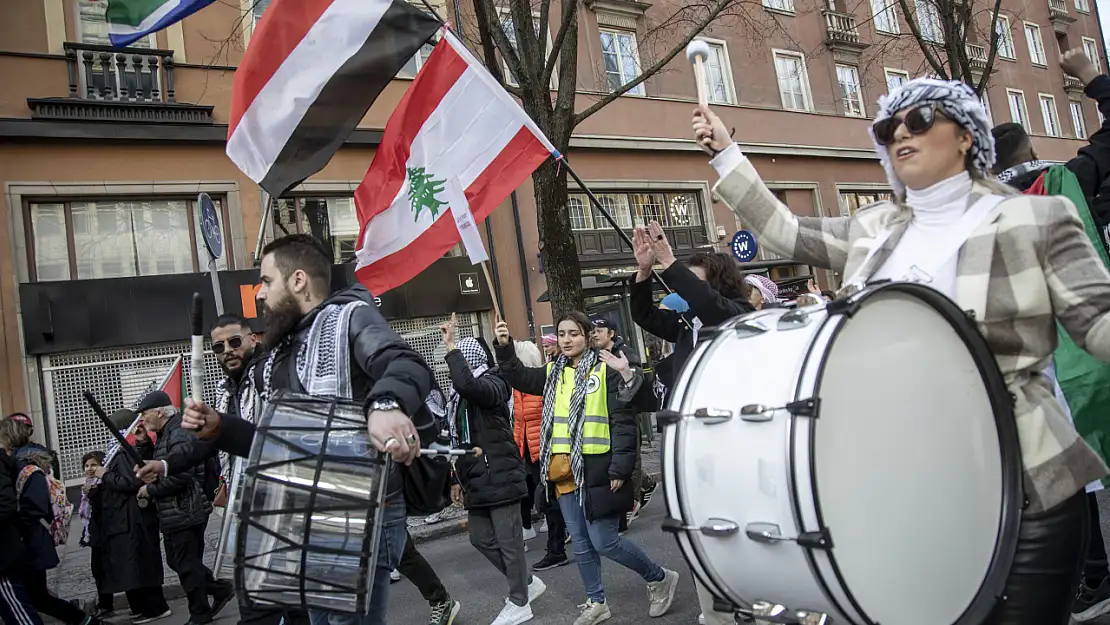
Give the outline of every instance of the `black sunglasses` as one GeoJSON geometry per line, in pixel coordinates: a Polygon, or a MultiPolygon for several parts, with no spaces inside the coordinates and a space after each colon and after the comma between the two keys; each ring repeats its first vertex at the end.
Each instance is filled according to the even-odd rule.
{"type": "Polygon", "coordinates": [[[893,143],[895,134],[899,126],[904,124],[908,132],[912,135],[919,135],[928,132],[933,126],[937,118],[941,114],[938,110],[937,104],[930,102],[913,107],[902,116],[893,116],[875,122],[872,127],[875,138],[880,145],[887,146],[893,143]]]}
{"type": "Polygon", "coordinates": [[[212,350],[214,354],[219,355],[225,351],[225,342],[226,344],[226,348],[237,349],[242,346],[243,338],[240,336],[233,336],[226,341],[212,342],[212,350]]]}

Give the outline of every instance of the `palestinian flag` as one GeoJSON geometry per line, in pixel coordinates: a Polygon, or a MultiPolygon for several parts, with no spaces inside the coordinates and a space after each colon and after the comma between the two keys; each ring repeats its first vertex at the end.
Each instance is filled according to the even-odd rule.
{"type": "Polygon", "coordinates": [[[115,47],[125,47],[150,34],[166,28],[214,2],[216,0],[108,0],[106,17],[111,45],[115,47]]]}
{"type": "MultiPolygon", "coordinates": [[[[179,355],[168,371],[157,381],[144,390],[133,404],[133,408],[138,405],[147,393],[157,390],[161,390],[169,396],[175,408],[182,409],[183,371],[183,358],[179,355]]],[[[135,419],[125,431],[124,436],[128,443],[134,446],[136,442],[134,431],[141,419],[141,415],[136,415],[135,419]]],[[[113,437],[110,442],[105,465],[119,450],[119,446],[113,437]]],[[[152,432],[148,433],[152,442],[156,442],[158,434],[152,432]]]]}
{"type": "Polygon", "coordinates": [[[376,295],[408,282],[461,240],[458,223],[480,223],[547,158],[559,156],[550,142],[514,100],[451,32],[445,33],[387,123],[383,139],[364,179],[354,193],[361,228],[357,252],[356,277],[376,295]],[[472,219],[462,220],[451,212],[457,206],[472,213],[472,219]]]}
{"type": "Polygon", "coordinates": [[[287,190],[323,168],[363,118],[373,101],[406,64],[443,24],[403,0],[274,0],[258,22],[243,60],[234,74],[226,154],[244,173],[274,197],[282,196],[287,190]]]}

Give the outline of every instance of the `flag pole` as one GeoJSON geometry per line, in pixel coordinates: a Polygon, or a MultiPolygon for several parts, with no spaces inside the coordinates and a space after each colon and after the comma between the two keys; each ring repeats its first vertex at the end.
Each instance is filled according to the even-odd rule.
{"type": "Polygon", "coordinates": [[[262,195],[262,205],[259,228],[254,255],[254,261],[256,266],[260,260],[261,252],[263,246],[265,229],[267,225],[272,212],[270,209],[271,195],[265,190],[260,187],[262,195]]]}
{"type": "MultiPolygon", "coordinates": [[[[561,165],[566,169],[568,173],[585,193],[594,209],[598,211],[629,247],[634,250],[635,247],[631,239],[615,220],[609,212],[600,202],[594,194],[585,184],[569,164],[564,156],[561,156],[561,165]]],[[[675,293],[663,279],[657,270],[653,268],[652,273],[653,277],[659,282],[668,294],[675,293]]],[[[689,330],[690,328],[689,323],[683,318],[680,318],[689,330]]]]}
{"type": "Polygon", "coordinates": [[[481,261],[481,265],[487,286],[488,286],[496,318],[500,320],[502,319],[501,312],[496,293],[490,274],[488,267],[488,261],[481,261]]]}

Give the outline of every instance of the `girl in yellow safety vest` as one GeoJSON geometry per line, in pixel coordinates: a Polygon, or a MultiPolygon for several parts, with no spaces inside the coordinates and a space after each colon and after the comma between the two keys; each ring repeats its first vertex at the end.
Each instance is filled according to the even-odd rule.
{"type": "Polygon", "coordinates": [[[650,617],[661,617],[670,607],[677,587],[678,573],[661,568],[634,543],[618,535],[619,520],[634,505],[630,479],[635,465],[637,438],[634,410],[629,404],[643,378],[622,356],[590,348],[591,321],[579,311],[562,315],[557,324],[558,353],[544,368],[524,367],[518,359],[507,324],[499,320],[495,328],[496,352],[502,375],[519,392],[543,396],[540,457],[542,482],[537,497],[555,496],[573,541],[576,562],[588,596],[574,625],[593,625],[611,618],[601,577],[600,556],[604,556],[640,574],[648,585],[650,617]]]}

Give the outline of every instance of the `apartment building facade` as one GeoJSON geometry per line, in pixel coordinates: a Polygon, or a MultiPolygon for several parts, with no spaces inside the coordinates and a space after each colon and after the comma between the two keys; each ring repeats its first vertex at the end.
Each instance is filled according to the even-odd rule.
{"type": "MultiPolygon", "coordinates": [[[[77,478],[79,457],[104,437],[79,398],[91,389],[112,406],[132,400],[187,347],[186,298],[194,291],[211,293],[197,205],[197,193],[209,193],[218,208],[226,248],[218,266],[225,309],[255,316],[253,254],[260,234],[265,241],[289,232],[312,233],[334,250],[337,284],[348,282],[357,229],[352,193],[372,159],[389,115],[432,48],[427,45],[392,83],[327,168],[265,208],[258,188],[224,156],[232,76],[267,1],[217,2],[188,19],[120,51],[106,47],[105,0],[27,0],[0,5],[0,71],[8,88],[0,92],[0,173],[5,217],[0,221],[0,411],[29,411],[44,439],[62,452],[64,478],[77,478]]],[[[709,97],[772,189],[799,215],[846,215],[889,191],[865,132],[877,98],[896,83],[929,73],[896,0],[873,0],[850,6],[842,0],[764,0],[737,4],[701,34],[711,49],[707,75],[709,97]]],[[[658,219],[682,255],[704,248],[728,252],[731,235],[745,226],[711,195],[712,169],[690,138],[689,121],[696,98],[693,73],[681,54],[661,71],[578,126],[567,158],[623,227],[658,219]]],[[[1082,86],[1064,77],[1055,60],[1059,48],[1083,46],[1105,72],[1106,56],[1093,0],[1003,0],[1003,42],[985,99],[996,122],[1018,121],[1031,130],[1043,159],[1067,160],[1101,124],[1094,104],[1082,97],[1082,86]]],[[[383,313],[430,361],[441,360],[437,326],[452,312],[462,313],[464,334],[482,332],[495,294],[516,336],[546,332],[551,323],[531,185],[525,183],[482,227],[493,258],[494,294],[463,256],[446,257],[404,288],[380,296],[383,313]]],[[[578,109],[647,68],[682,32],[659,27],[682,6],[674,0],[587,0],[580,8],[578,109]]],[[[634,266],[631,252],[590,208],[579,188],[572,186],[568,206],[591,312],[611,316],[642,346],[648,341],[631,326],[621,300],[634,266]]],[[[768,273],[789,290],[815,272],[762,251],[746,268],[768,273]]],[[[467,0],[435,6],[468,36],[476,31],[467,0]]],[[[928,0],[910,0],[929,37],[940,37],[928,0]]],[[[968,50],[977,67],[985,65],[985,49],[969,37],[968,50]]],[[[211,383],[220,377],[211,355],[205,370],[211,383]]],[[[838,277],[816,272],[823,285],[838,277]]]]}

